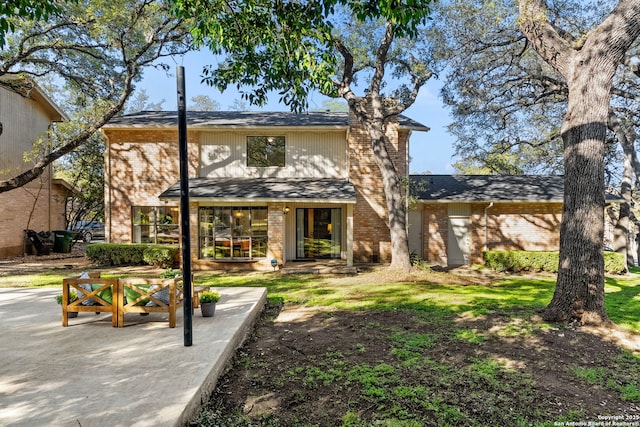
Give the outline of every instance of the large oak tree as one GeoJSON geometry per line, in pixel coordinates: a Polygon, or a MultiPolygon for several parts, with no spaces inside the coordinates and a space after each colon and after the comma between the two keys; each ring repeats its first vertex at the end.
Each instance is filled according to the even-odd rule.
{"type": "Polygon", "coordinates": [[[175,0],[180,16],[196,20],[193,33],[197,41],[207,45],[216,54],[224,55],[225,61],[205,68],[205,81],[224,90],[231,84],[244,91],[245,99],[254,104],[263,105],[271,91],[279,92],[280,100],[299,113],[308,107],[307,96],[315,90],[332,97],[342,97],[347,101],[350,111],[359,121],[370,137],[375,159],[382,175],[392,247],[391,269],[409,270],[411,265],[409,256],[403,178],[390,158],[386,127],[413,103],[421,87],[432,76],[426,44],[418,42],[419,30],[429,13],[430,0],[383,0],[364,2],[353,2],[344,0],[308,1],[257,0],[245,1],[175,0]]]}
{"type": "Polygon", "coordinates": [[[565,192],[563,214],[560,233],[560,258],[557,282],[553,298],[544,311],[544,319],[554,321],[576,319],[586,324],[598,324],[609,321],[604,304],[604,271],[603,248],[604,216],[604,151],[613,78],[627,51],[640,33],[640,0],[621,0],[605,20],[592,31],[578,40],[566,40],[548,18],[546,2],[542,0],[519,0],[521,29],[543,59],[565,79],[568,87],[568,108],[561,129],[564,151],[565,192]]]}
{"type": "MultiPolygon", "coordinates": [[[[568,88],[565,79],[539,56],[517,26],[517,0],[457,0],[439,4],[435,9],[435,50],[450,66],[444,79],[443,98],[452,111],[451,133],[457,137],[454,146],[457,157],[456,168],[463,173],[547,173],[562,174],[564,169],[560,127],[567,108],[568,88]]],[[[620,193],[627,202],[607,206],[607,213],[617,226],[613,241],[606,241],[616,252],[626,253],[629,265],[635,261],[628,248],[633,247],[630,218],[637,222],[630,208],[633,173],[640,178],[640,168],[634,148],[640,114],[640,103],[637,94],[640,89],[640,81],[631,66],[624,66],[617,69],[613,84],[608,136],[605,146],[605,182],[608,188],[619,186],[620,193]]],[[[608,0],[609,9],[604,8],[602,2],[556,0],[547,12],[547,17],[567,40],[578,40],[603,20],[616,3],[608,0]]],[[[632,65],[639,45],[637,39],[633,47],[627,51],[625,64],[632,65]]]]}

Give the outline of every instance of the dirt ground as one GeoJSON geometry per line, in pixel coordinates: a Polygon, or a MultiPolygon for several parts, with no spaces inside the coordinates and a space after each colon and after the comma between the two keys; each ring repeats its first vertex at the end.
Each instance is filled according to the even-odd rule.
{"type": "MultiPolygon", "coordinates": [[[[487,316],[432,323],[428,314],[397,311],[316,311],[299,306],[269,306],[250,339],[239,351],[232,367],[219,382],[206,410],[192,425],[230,426],[355,425],[472,425],[482,426],[517,425],[567,425],[571,422],[590,422],[594,425],[640,425],[640,395],[637,388],[640,375],[640,360],[631,354],[640,350],[640,337],[609,328],[584,328],[573,325],[543,328],[530,327],[531,318],[513,326],[518,313],[493,313],[487,316]],[[376,398],[366,395],[360,382],[349,377],[349,373],[364,366],[391,366],[405,383],[393,388],[393,393],[402,388],[420,390],[421,395],[414,400],[381,394],[376,398]],[[413,359],[399,360],[398,342],[389,339],[396,334],[427,335],[434,340],[418,349],[420,363],[413,359]],[[471,331],[482,340],[456,338],[460,330],[471,331]],[[344,422],[346,413],[354,414],[359,423],[344,422]],[[416,424],[401,424],[398,420],[416,420],[416,424]],[[497,361],[496,368],[482,361],[497,361]]],[[[478,282],[479,277],[457,276],[459,283],[478,282]]]]}

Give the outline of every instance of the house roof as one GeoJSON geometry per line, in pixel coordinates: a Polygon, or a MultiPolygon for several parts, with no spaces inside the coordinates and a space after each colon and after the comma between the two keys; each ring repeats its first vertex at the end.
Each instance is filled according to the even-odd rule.
{"type": "MultiPolygon", "coordinates": [[[[189,180],[189,196],[191,201],[242,202],[315,202],[355,203],[356,199],[355,189],[352,183],[346,180],[337,179],[267,178],[194,178],[189,180]]],[[[167,200],[180,198],[180,183],[178,182],[162,193],[158,198],[167,200]]]]}
{"type": "MultiPolygon", "coordinates": [[[[193,128],[237,128],[260,127],[292,127],[349,129],[349,114],[345,112],[312,112],[301,114],[290,112],[247,112],[225,111],[187,111],[187,126],[193,128]]],[[[107,129],[128,128],[140,128],[177,127],[178,115],[177,111],[144,111],[113,118],[103,127],[107,129]]],[[[399,119],[399,127],[419,131],[429,131],[428,127],[412,119],[401,115],[399,119]]]]}
{"type": "Polygon", "coordinates": [[[456,202],[527,201],[546,201],[563,202],[563,176],[503,175],[411,175],[411,193],[420,200],[425,201],[456,202]]]}
{"type": "MultiPolygon", "coordinates": [[[[559,202],[564,201],[564,177],[556,175],[411,175],[411,193],[420,201],[443,202],[559,202]]],[[[620,201],[620,198],[607,192],[606,197],[608,202],[620,201]]]]}

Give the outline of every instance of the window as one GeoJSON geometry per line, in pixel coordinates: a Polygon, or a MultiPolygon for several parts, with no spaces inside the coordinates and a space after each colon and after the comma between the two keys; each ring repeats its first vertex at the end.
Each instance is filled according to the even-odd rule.
{"type": "Polygon", "coordinates": [[[267,246],[267,207],[234,207],[199,207],[199,248],[200,258],[227,259],[242,259],[265,258],[267,246]]]}
{"type": "Polygon", "coordinates": [[[132,243],[177,244],[180,238],[179,231],[179,208],[174,206],[138,206],[132,208],[132,224],[133,234],[132,243]]]}
{"type": "Polygon", "coordinates": [[[247,167],[285,167],[285,136],[247,136],[247,167]]]}

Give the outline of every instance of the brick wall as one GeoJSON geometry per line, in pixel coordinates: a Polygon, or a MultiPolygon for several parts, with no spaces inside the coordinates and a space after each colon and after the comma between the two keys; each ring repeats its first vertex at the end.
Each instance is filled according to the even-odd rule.
{"type": "MultiPolygon", "coordinates": [[[[374,156],[369,136],[356,118],[352,114],[350,118],[351,126],[349,133],[349,157],[350,169],[349,176],[356,189],[356,204],[354,208],[353,241],[353,256],[354,262],[391,262],[391,246],[386,201],[384,195],[382,177],[374,156]]],[[[407,143],[409,132],[405,131],[399,132],[397,123],[391,123],[387,130],[388,148],[390,156],[400,175],[405,176],[407,172],[407,143]]]]}
{"type": "MultiPolygon", "coordinates": [[[[131,242],[132,237],[131,216],[133,206],[163,206],[166,202],[161,202],[158,196],[169,187],[179,181],[179,167],[178,134],[177,130],[112,130],[106,129],[105,134],[108,138],[105,173],[105,230],[107,242],[131,242]]],[[[189,161],[189,177],[197,176],[199,153],[197,132],[188,132],[189,161]]],[[[179,201],[166,204],[178,206],[179,201]]]]}
{"type": "MultiPolygon", "coordinates": [[[[562,210],[562,203],[497,203],[487,209],[488,203],[476,203],[471,205],[471,212],[469,226],[469,232],[471,241],[470,250],[470,263],[482,263],[486,235],[487,250],[523,250],[536,251],[559,250],[559,233],[562,210]],[[485,208],[487,213],[486,230],[485,235],[485,208]]],[[[429,203],[423,205],[424,254],[428,261],[447,266],[448,222],[448,210],[445,204],[429,203]]]]}
{"type": "Polygon", "coordinates": [[[559,250],[559,234],[562,211],[562,203],[523,203],[521,204],[497,204],[487,210],[487,247],[491,250],[528,250],[532,251],[559,250]]]}
{"type": "Polygon", "coordinates": [[[44,231],[60,230],[65,228],[64,204],[65,196],[65,191],[63,187],[57,185],[49,186],[49,175],[46,171],[41,177],[23,187],[0,194],[0,206],[2,206],[2,215],[0,215],[0,258],[17,256],[21,256],[23,252],[25,235],[24,230],[28,228],[37,232],[44,231]]]}

